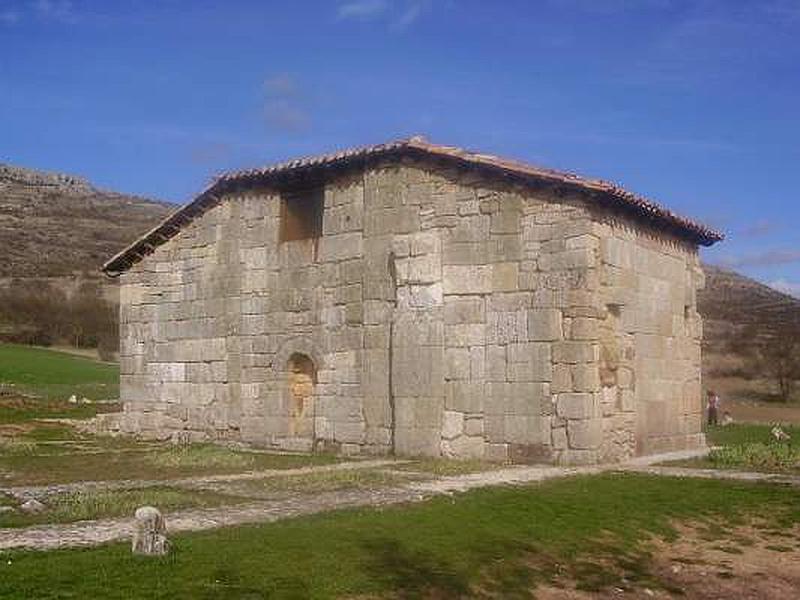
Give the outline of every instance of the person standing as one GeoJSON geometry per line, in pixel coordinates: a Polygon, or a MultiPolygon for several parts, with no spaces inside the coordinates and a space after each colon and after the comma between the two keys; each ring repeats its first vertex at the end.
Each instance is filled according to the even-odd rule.
{"type": "Polygon", "coordinates": [[[719,396],[712,390],[707,390],[707,421],[709,426],[714,425],[714,426],[718,425],[718,416],[720,401],[719,396]]]}

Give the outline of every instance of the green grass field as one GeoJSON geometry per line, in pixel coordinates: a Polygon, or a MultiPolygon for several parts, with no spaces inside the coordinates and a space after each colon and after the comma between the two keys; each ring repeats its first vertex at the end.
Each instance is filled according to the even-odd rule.
{"type": "Polygon", "coordinates": [[[776,441],[771,433],[772,425],[737,423],[732,425],[711,427],[706,430],[707,444],[713,448],[708,456],[701,458],[666,462],[670,466],[682,466],[694,468],[711,468],[753,471],[773,473],[800,474],[800,426],[784,426],[782,430],[790,436],[789,441],[776,441]]]}
{"type": "Polygon", "coordinates": [[[21,345],[9,344],[0,344],[0,387],[10,392],[18,392],[50,400],[65,400],[74,394],[79,398],[84,397],[94,400],[117,399],[119,370],[117,365],[97,361],[52,350],[21,345]]]}
{"type": "MultiPolygon", "coordinates": [[[[759,424],[735,423],[735,424],[724,426],[713,426],[707,429],[706,433],[708,446],[725,446],[740,445],[750,443],[767,443],[773,440],[770,430],[773,426],[759,424]]],[[[790,435],[795,442],[800,446],[800,426],[783,426],[783,430],[790,435]]]]}
{"type": "MultiPolygon", "coordinates": [[[[232,528],[174,536],[174,553],[164,558],[132,557],[128,543],[52,552],[4,552],[0,561],[0,597],[7,599],[103,598],[107,599],[384,598],[529,598],[537,583],[549,581],[557,575],[576,581],[580,588],[593,590],[641,584],[658,590],[659,580],[651,570],[646,544],[650,536],[675,538],[675,523],[693,523],[726,544],[729,527],[755,519],[761,526],[786,531],[800,519],[800,491],[791,488],[715,481],[612,474],[552,481],[536,486],[484,489],[452,497],[441,497],[416,505],[340,511],[264,525],[232,528]]],[[[795,533],[784,539],[796,545],[795,533]]]]}

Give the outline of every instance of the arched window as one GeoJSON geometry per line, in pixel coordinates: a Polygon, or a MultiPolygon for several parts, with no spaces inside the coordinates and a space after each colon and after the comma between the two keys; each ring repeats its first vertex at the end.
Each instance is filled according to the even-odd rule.
{"type": "Polygon", "coordinates": [[[316,369],[312,360],[304,354],[294,353],[289,358],[287,367],[288,375],[289,401],[289,412],[292,434],[299,437],[313,437],[313,429],[314,387],[316,383],[316,369]]]}

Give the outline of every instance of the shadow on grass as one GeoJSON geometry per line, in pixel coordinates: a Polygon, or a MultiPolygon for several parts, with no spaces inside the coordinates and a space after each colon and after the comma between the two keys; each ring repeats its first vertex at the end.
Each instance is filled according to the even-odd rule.
{"type": "Polygon", "coordinates": [[[369,557],[365,567],[370,576],[396,592],[400,598],[414,598],[427,597],[433,594],[439,598],[462,598],[469,590],[469,581],[465,573],[459,573],[453,565],[438,559],[430,553],[406,548],[394,539],[372,539],[363,543],[369,557]]]}
{"type": "Polygon", "coordinates": [[[363,567],[371,579],[379,582],[384,589],[392,590],[392,596],[405,599],[420,598],[452,599],[470,597],[518,600],[533,599],[536,586],[542,583],[553,583],[563,566],[551,555],[525,543],[496,539],[486,539],[477,547],[463,548],[464,556],[452,555],[445,559],[436,556],[432,553],[409,548],[394,539],[374,539],[364,543],[366,554],[370,557],[363,567]],[[465,565],[478,563],[482,566],[476,570],[465,565]]]}

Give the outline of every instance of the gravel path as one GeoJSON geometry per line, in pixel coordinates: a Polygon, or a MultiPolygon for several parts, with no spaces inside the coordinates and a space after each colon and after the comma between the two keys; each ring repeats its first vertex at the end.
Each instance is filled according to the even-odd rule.
{"type": "MultiPolygon", "coordinates": [[[[169,534],[237,525],[269,522],[343,508],[384,506],[401,503],[418,502],[439,495],[456,493],[489,486],[525,484],[554,478],[593,474],[607,471],[644,473],[664,476],[697,477],[755,482],[759,481],[800,486],[800,477],[706,469],[654,466],[653,463],[697,456],[698,452],[663,455],[638,459],[623,464],[565,468],[549,466],[517,466],[465,475],[442,477],[433,480],[409,482],[400,486],[375,489],[358,489],[294,495],[281,498],[214,508],[184,510],[166,514],[169,534]]],[[[30,527],[19,529],[0,529],[0,551],[21,548],[47,550],[66,547],[87,546],[130,539],[133,518],[124,518],[30,527]]],[[[391,467],[399,462],[391,460],[371,460],[335,465],[287,470],[275,470],[229,475],[172,480],[169,484],[193,485],[262,478],[266,476],[284,476],[336,470],[391,467]]],[[[123,482],[95,482],[99,484],[116,486],[123,482]]],[[[168,482],[160,481],[155,485],[163,485],[168,482]]],[[[150,482],[131,482],[137,484],[150,482]]]]}
{"type": "MultiPolygon", "coordinates": [[[[538,466],[518,466],[486,472],[441,478],[434,481],[412,482],[398,487],[366,490],[362,489],[327,492],[316,494],[299,494],[286,498],[220,507],[179,511],[165,515],[169,534],[243,524],[268,522],[337,509],[368,506],[373,507],[409,502],[418,502],[437,495],[448,494],[486,486],[528,483],[558,477],[601,472],[605,467],[565,468],[538,466]]],[[[130,538],[133,525],[133,518],[124,518],[0,530],[0,550],[19,548],[48,550],[65,547],[88,546],[130,538]]],[[[387,466],[397,461],[366,461],[355,465],[387,466]]],[[[303,470],[308,473],[322,469],[318,467],[303,470]]]]}

